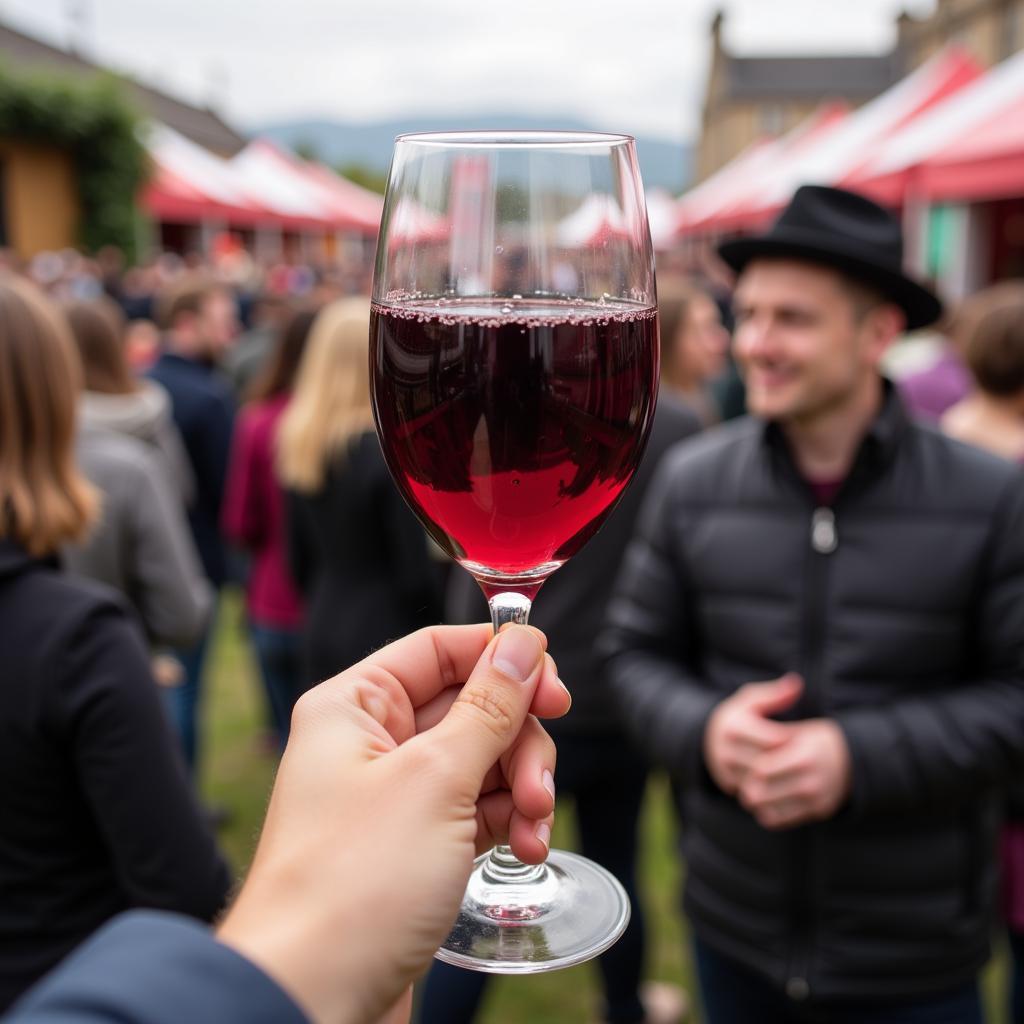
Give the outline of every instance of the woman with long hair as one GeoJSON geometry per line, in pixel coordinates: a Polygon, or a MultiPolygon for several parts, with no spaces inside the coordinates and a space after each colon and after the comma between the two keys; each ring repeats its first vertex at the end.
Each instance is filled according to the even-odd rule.
{"type": "Polygon", "coordinates": [[[113,590],[62,574],[56,556],[64,545],[83,539],[96,519],[101,498],[75,467],[73,440],[81,369],[67,324],[39,292],[25,282],[0,276],[0,663],[3,682],[0,695],[0,818],[3,822],[0,856],[0,1012],[107,919],[129,907],[165,908],[209,920],[223,907],[230,884],[229,874],[190,792],[159,704],[141,637],[113,590]]]}
{"type": "Polygon", "coordinates": [[[296,374],[316,313],[310,309],[293,313],[280,332],[263,373],[252,384],[249,403],[243,407],[236,422],[221,520],[226,537],[247,551],[252,559],[247,584],[247,611],[250,633],[264,683],[276,738],[282,747],[287,738],[292,707],[302,689],[301,648],[302,605],[288,568],[283,493],[274,473],[273,463],[280,420],[288,408],[296,374]]]}
{"type": "Polygon", "coordinates": [[[295,581],[308,600],[305,639],[305,678],[308,685],[331,675],[394,637],[439,620],[438,571],[428,552],[426,536],[393,485],[374,431],[370,398],[368,361],[369,299],[353,297],[330,304],[316,317],[300,368],[292,400],[279,426],[277,469],[286,492],[290,562],[295,581]]]}
{"type": "Polygon", "coordinates": [[[70,302],[63,307],[77,345],[83,369],[84,385],[80,401],[79,420],[85,428],[108,430],[135,438],[149,446],[181,501],[187,506],[192,500],[195,484],[193,475],[183,443],[172,418],[169,395],[154,381],[137,377],[130,368],[124,335],[124,318],[118,307],[109,299],[70,302]]]}
{"type": "MultiPolygon", "coordinates": [[[[154,647],[193,644],[205,628],[213,602],[186,519],[183,497],[192,489],[192,478],[181,440],[171,419],[169,397],[158,384],[136,380],[128,367],[120,334],[120,312],[107,300],[69,303],[63,309],[81,360],[83,389],[78,400],[77,460],[86,477],[103,493],[103,514],[85,541],[64,549],[65,566],[74,573],[113,586],[124,594],[154,647]]],[[[181,672],[172,658],[157,654],[152,665],[158,681],[174,686],[181,672]]]]}
{"type": "Polygon", "coordinates": [[[729,338],[715,301],[696,283],[682,277],[663,277],[658,282],[658,303],[661,345],[661,376],[662,394],[669,393],[690,407],[706,427],[721,420],[721,413],[710,387],[727,369],[729,338]]]}

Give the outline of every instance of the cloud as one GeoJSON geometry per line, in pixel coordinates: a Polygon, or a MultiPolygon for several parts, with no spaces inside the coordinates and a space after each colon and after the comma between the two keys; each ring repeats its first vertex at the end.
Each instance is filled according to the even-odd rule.
{"type": "MultiPolygon", "coordinates": [[[[708,28],[716,0],[636,0],[630,5],[609,0],[520,0],[515,6],[467,0],[371,0],[358,5],[334,0],[172,0],[93,0],[87,41],[98,57],[198,103],[213,99],[241,124],[307,115],[366,120],[430,113],[522,112],[581,116],[598,125],[680,138],[695,133],[705,84],[709,51],[708,28]]],[[[931,0],[860,0],[854,5],[816,0],[732,0],[727,6],[727,42],[741,49],[783,50],[881,48],[892,38],[892,19],[903,5],[927,13],[931,0]]],[[[66,0],[5,0],[4,15],[55,40],[65,39],[66,0]]]]}

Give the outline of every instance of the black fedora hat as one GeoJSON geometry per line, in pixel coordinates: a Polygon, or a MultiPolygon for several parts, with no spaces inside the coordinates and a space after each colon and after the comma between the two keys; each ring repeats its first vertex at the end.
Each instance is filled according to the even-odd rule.
{"type": "Polygon", "coordinates": [[[738,273],[752,260],[760,258],[792,258],[833,267],[860,281],[872,285],[905,312],[908,330],[928,326],[942,316],[942,304],[934,294],[903,273],[903,240],[900,225],[887,211],[862,195],[838,188],[808,185],[799,188],[788,205],[766,234],[726,242],[719,246],[719,256],[738,273]]]}

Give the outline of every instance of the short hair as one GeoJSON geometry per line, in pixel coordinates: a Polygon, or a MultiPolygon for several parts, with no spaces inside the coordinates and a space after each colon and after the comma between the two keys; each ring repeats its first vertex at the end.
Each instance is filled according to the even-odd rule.
{"type": "Polygon", "coordinates": [[[81,539],[91,526],[99,508],[98,494],[77,469],[74,456],[75,412],[82,371],[68,325],[57,309],[33,285],[10,276],[0,276],[0,537],[9,537],[36,557],[54,554],[63,544],[81,539]]]}
{"type": "Polygon", "coordinates": [[[846,293],[852,303],[854,320],[859,323],[873,310],[883,305],[897,305],[881,289],[867,282],[857,278],[841,270],[837,270],[842,290],[846,293]]]}
{"type": "Polygon", "coordinates": [[[140,388],[128,365],[123,343],[124,315],[118,306],[108,298],[89,301],[77,301],[66,304],[63,308],[81,359],[84,377],[84,386],[87,391],[108,394],[126,394],[134,392],[140,388]]]}
{"type": "Polygon", "coordinates": [[[1024,279],[999,283],[968,298],[961,306],[954,321],[954,330],[969,368],[980,390],[998,397],[1008,397],[1024,392],[1024,279]]]}
{"type": "Polygon", "coordinates": [[[181,316],[188,314],[198,316],[208,298],[217,293],[226,292],[226,288],[214,280],[202,274],[185,274],[166,287],[158,294],[156,302],[157,325],[166,330],[173,328],[181,316]]]}

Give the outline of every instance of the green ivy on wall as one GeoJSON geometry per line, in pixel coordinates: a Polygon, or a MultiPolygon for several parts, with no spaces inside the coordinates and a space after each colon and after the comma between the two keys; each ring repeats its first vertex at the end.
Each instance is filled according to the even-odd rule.
{"type": "Polygon", "coordinates": [[[135,241],[136,195],[148,172],[148,158],[137,134],[139,118],[125,99],[119,80],[111,74],[85,81],[16,74],[0,68],[0,137],[30,141],[66,150],[73,160],[81,204],[80,243],[90,253],[105,245],[119,246],[130,260],[134,257],[135,241]]]}

